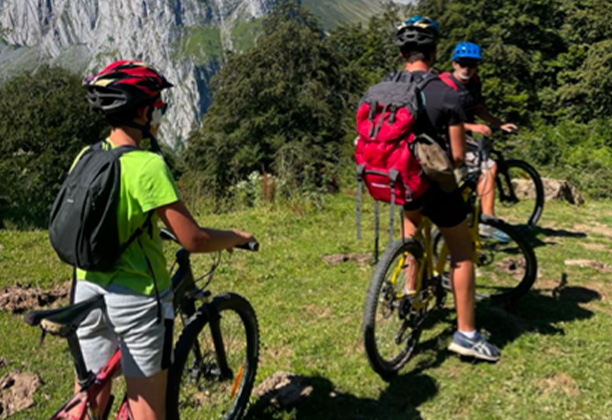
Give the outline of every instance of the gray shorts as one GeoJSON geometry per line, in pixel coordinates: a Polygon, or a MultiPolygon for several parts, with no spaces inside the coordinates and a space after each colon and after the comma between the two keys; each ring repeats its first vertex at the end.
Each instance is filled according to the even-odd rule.
{"type": "Polygon", "coordinates": [[[105,365],[116,350],[120,349],[123,372],[126,377],[149,377],[169,367],[171,361],[173,318],[172,289],[159,293],[162,304],[162,321],[158,322],[158,305],[156,297],[139,294],[121,286],[112,284],[104,288],[90,282],[79,280],[76,286],[75,303],[100,295],[104,296],[107,311],[96,310],[91,312],[78,329],[77,333],[87,368],[95,373],[105,365]]]}
{"type": "Polygon", "coordinates": [[[496,163],[492,158],[488,158],[480,162],[480,168],[478,168],[479,155],[478,152],[478,142],[471,137],[466,134],[466,144],[467,148],[465,158],[465,165],[469,173],[471,173],[479,169],[484,172],[485,171],[489,171],[493,168],[496,163]]]}

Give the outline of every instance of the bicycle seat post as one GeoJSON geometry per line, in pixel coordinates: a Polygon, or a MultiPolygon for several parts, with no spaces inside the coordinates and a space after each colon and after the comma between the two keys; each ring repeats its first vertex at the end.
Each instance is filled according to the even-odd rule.
{"type": "Polygon", "coordinates": [[[79,385],[84,388],[92,384],[95,379],[95,374],[87,369],[85,363],[75,330],[73,331],[66,337],[67,339],[71,355],[73,359],[78,380],[79,385]]]}

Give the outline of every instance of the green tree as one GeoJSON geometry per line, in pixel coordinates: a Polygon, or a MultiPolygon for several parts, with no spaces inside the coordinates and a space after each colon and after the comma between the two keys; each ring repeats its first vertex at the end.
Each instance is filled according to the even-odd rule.
{"type": "Polygon", "coordinates": [[[79,77],[69,73],[64,69],[44,66],[33,73],[25,73],[14,78],[0,88],[0,178],[2,182],[0,189],[0,222],[10,222],[18,226],[46,226],[49,211],[55,196],[73,160],[81,148],[100,139],[105,126],[103,119],[88,109],[79,77]]]}
{"type": "Polygon", "coordinates": [[[294,188],[308,189],[324,187],[333,181],[344,132],[340,122],[345,108],[346,90],[339,67],[332,52],[323,41],[324,37],[314,17],[301,7],[297,1],[282,1],[264,21],[263,32],[256,45],[244,54],[232,54],[212,85],[213,102],[203,120],[203,128],[190,137],[186,154],[190,176],[216,195],[222,195],[228,187],[244,179],[253,171],[276,174],[294,188]]]}

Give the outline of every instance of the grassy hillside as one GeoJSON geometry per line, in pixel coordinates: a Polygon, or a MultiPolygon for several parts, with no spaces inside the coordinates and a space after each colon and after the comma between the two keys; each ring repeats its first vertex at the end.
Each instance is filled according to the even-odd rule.
{"type": "Polygon", "coordinates": [[[335,1],[321,0],[303,0],[302,4],[307,7],[310,11],[318,17],[322,26],[326,29],[332,29],[340,23],[348,22],[353,23],[367,20],[371,16],[383,10],[381,4],[378,0],[339,0],[335,1]]]}
{"type": "MultiPolygon", "coordinates": [[[[541,226],[534,238],[540,269],[534,290],[513,308],[504,310],[480,304],[477,310],[478,325],[491,334],[491,340],[503,350],[502,360],[494,365],[461,361],[446,350],[454,327],[455,315],[450,304],[431,319],[420,345],[418,354],[392,383],[383,382],[368,366],[362,346],[361,320],[365,294],[372,268],[352,261],[332,266],[322,260],[323,255],[372,250],[372,206],[367,202],[364,215],[366,238],[361,242],[354,239],[354,196],[326,197],[321,209],[300,204],[217,215],[200,214],[196,217],[202,224],[221,227],[237,227],[254,232],[263,245],[259,254],[236,251],[232,256],[226,255],[213,284],[213,291],[233,290],[249,298],[257,312],[261,331],[261,355],[257,383],[280,369],[307,377],[314,389],[309,398],[287,410],[263,407],[255,401],[246,419],[324,420],[339,419],[535,419],[610,419],[612,395],[612,349],[609,344],[612,327],[611,277],[612,265],[612,202],[591,202],[581,208],[555,202],[547,203],[541,226]],[[569,259],[586,259],[599,262],[591,268],[564,264],[569,259]],[[563,277],[568,284],[559,285],[563,277]]],[[[35,396],[36,406],[12,417],[17,420],[48,417],[71,388],[72,370],[65,343],[49,336],[42,350],[39,346],[39,330],[24,325],[20,315],[0,311],[0,358],[9,362],[4,367],[0,361],[0,377],[16,368],[40,374],[44,383],[35,396]]],[[[32,232],[0,231],[0,286],[29,283],[48,289],[70,278],[70,270],[57,262],[44,231],[32,232]]],[[[204,256],[193,256],[196,273],[204,270],[209,260],[204,256]]]]}

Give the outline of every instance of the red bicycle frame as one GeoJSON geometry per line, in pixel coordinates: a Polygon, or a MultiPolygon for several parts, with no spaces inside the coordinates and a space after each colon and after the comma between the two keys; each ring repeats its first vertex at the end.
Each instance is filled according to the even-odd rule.
{"type": "MultiPolygon", "coordinates": [[[[106,420],[110,411],[113,401],[112,395],[109,400],[105,411],[102,415],[98,416],[96,398],[100,393],[114,377],[119,375],[121,371],[121,356],[118,349],[105,366],[101,368],[90,383],[86,384],[69,399],[49,420],[57,420],[61,419],[72,420],[85,420],[88,415],[90,420],[106,420]],[[78,413],[75,415],[71,413],[78,413]]],[[[128,420],[133,419],[125,396],[115,420],[128,420]]]]}

